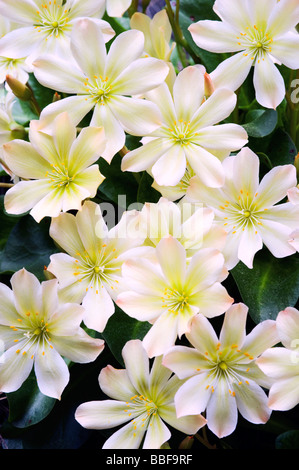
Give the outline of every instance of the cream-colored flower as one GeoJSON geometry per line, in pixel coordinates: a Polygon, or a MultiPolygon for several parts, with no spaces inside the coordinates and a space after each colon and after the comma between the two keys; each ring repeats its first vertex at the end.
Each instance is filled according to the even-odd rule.
{"type": "Polygon", "coordinates": [[[122,353],[126,368],[125,370],[120,370],[110,366],[103,368],[99,376],[100,387],[110,399],[83,403],[77,409],[75,415],[76,420],[84,427],[90,429],[108,429],[127,423],[108,438],[103,447],[105,449],[137,449],[141,447],[145,449],[160,449],[163,443],[169,440],[171,433],[165,423],[169,424],[173,428],[190,435],[194,434],[207,423],[201,415],[177,418],[173,400],[175,392],[182,382],[161,364],[162,357],[155,358],[150,371],[149,366],[149,360],[140,340],[130,340],[123,348],[122,353]]]}
{"type": "Polygon", "coordinates": [[[78,137],[76,137],[76,128],[71,122],[67,113],[62,113],[54,120],[52,137],[41,130],[39,121],[31,121],[29,133],[30,143],[17,139],[4,145],[4,161],[8,168],[16,175],[25,180],[19,182],[6,193],[4,203],[7,212],[11,214],[21,214],[30,210],[30,213],[38,223],[44,216],[57,217],[62,210],[64,212],[73,209],[81,210],[82,201],[95,196],[98,187],[104,179],[99,170],[98,164],[94,164],[98,159],[105,146],[104,132],[102,128],[92,127],[83,128],[78,137]]]}
{"type": "Polygon", "coordinates": [[[103,331],[109,318],[115,312],[114,301],[122,288],[121,268],[124,261],[143,242],[143,238],[129,236],[129,225],[134,222],[135,210],[124,213],[118,224],[109,230],[102,215],[99,205],[91,201],[85,201],[82,210],[77,212],[76,216],[69,213],[64,213],[52,220],[50,228],[50,235],[65,252],[51,255],[47,270],[58,278],[60,286],[60,296],[64,301],[81,303],[85,309],[84,321],[87,326],[99,332],[103,331]]]}
{"type": "Polygon", "coordinates": [[[11,279],[12,290],[4,284],[0,284],[1,299],[0,312],[0,338],[4,345],[5,350],[0,358],[0,390],[8,393],[17,390],[27,378],[33,368],[37,379],[37,383],[41,392],[46,395],[59,399],[69,380],[69,370],[64,358],[74,362],[83,363],[94,361],[104,348],[104,340],[91,338],[80,326],[84,312],[84,308],[74,303],[60,303],[58,296],[58,280],[50,280],[40,283],[35,276],[24,269],[14,273],[11,279]]]}

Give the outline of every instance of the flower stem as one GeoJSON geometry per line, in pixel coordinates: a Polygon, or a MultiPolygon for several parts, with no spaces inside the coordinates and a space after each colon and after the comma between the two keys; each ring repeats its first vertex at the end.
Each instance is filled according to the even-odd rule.
{"type": "Polygon", "coordinates": [[[193,436],[206,447],[209,449],[216,449],[216,445],[211,445],[208,440],[205,428],[205,426],[202,430],[203,437],[199,434],[197,433],[193,436]]]}
{"type": "MultiPolygon", "coordinates": [[[[297,147],[298,149],[299,141],[298,127],[299,125],[299,108],[297,103],[292,100],[292,94],[290,90],[293,88],[293,74],[291,75],[290,84],[290,88],[286,95],[287,103],[288,103],[289,127],[289,133],[291,138],[297,147]]],[[[296,73],[296,81],[299,80],[299,70],[297,70],[296,73]]]]}
{"type": "Polygon", "coordinates": [[[196,63],[200,63],[200,58],[194,54],[187,41],[184,36],[179,23],[179,15],[180,1],[178,0],[176,2],[176,8],[174,12],[171,6],[170,0],[165,0],[166,4],[165,8],[170,22],[176,43],[187,51],[188,53],[196,63]]]}
{"type": "Polygon", "coordinates": [[[14,186],[14,184],[10,183],[8,183],[0,182],[0,187],[6,188],[10,188],[14,186]]]}
{"type": "Polygon", "coordinates": [[[131,18],[134,13],[137,12],[138,8],[138,2],[139,4],[138,0],[132,0],[132,2],[129,8],[128,9],[128,14],[130,18],[131,18]]]}

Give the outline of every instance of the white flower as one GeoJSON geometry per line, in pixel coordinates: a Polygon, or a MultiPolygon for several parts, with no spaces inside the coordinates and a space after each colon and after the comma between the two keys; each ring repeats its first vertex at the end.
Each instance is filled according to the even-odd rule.
{"type": "Polygon", "coordinates": [[[100,5],[93,0],[68,0],[64,3],[63,0],[17,0],[13,2],[9,0],[0,0],[0,7],[2,15],[15,22],[19,23],[18,27],[4,36],[0,41],[0,55],[16,59],[26,58],[29,65],[36,57],[43,53],[50,53],[65,60],[69,60],[70,52],[70,36],[75,23],[82,17],[94,17],[93,20],[97,26],[103,33],[106,41],[110,40],[115,34],[114,30],[111,27],[106,21],[96,18],[100,13],[100,5]]]}
{"type": "Polygon", "coordinates": [[[113,314],[115,309],[113,301],[121,290],[122,285],[121,270],[122,264],[133,248],[141,244],[143,239],[128,236],[130,223],[134,223],[135,211],[124,213],[119,223],[113,228],[108,230],[99,205],[91,201],[85,201],[82,210],[77,212],[76,216],[69,213],[64,213],[52,220],[50,228],[50,235],[65,252],[51,255],[47,270],[58,278],[60,286],[59,296],[65,301],[82,303],[85,310],[84,321],[87,326],[99,332],[103,331],[109,318],[113,314]]]}
{"type": "Polygon", "coordinates": [[[162,126],[142,140],[142,146],[126,154],[122,161],[122,170],[137,172],[149,169],[158,185],[163,186],[176,186],[184,176],[188,163],[201,180],[211,187],[221,187],[224,181],[224,175],[220,159],[229,155],[231,151],[238,150],[248,142],[247,134],[243,128],[235,124],[223,124],[215,125],[230,115],[236,104],[236,96],[232,91],[225,89],[216,90],[209,98],[205,100],[205,79],[202,70],[196,66],[190,66],[181,71],[174,82],[172,94],[166,83],[146,94],[147,98],[155,103],[160,108],[163,119],[162,126]]]}
{"type": "Polygon", "coordinates": [[[63,304],[58,301],[58,284],[56,280],[45,281],[40,284],[34,275],[23,269],[14,274],[11,279],[12,290],[4,284],[0,284],[1,299],[0,312],[0,337],[5,346],[5,350],[0,359],[0,390],[8,393],[17,390],[28,377],[33,367],[35,372],[40,391],[44,394],[59,399],[69,380],[69,372],[67,364],[61,356],[74,362],[85,363],[94,361],[104,348],[104,342],[100,339],[91,338],[80,326],[84,312],[83,307],[72,303],[63,304]]]}
{"type": "Polygon", "coordinates": [[[292,69],[299,69],[299,57],[298,53],[299,36],[294,27],[299,23],[299,5],[297,0],[215,0],[214,10],[222,21],[216,21],[204,20],[190,25],[189,30],[195,42],[200,48],[217,53],[237,53],[223,62],[210,74],[215,87],[227,87],[234,91],[240,87],[247,77],[253,65],[255,74],[253,78],[257,101],[263,106],[269,108],[276,108],[282,101],[286,93],[284,80],[275,64],[280,63],[292,69]]]}
{"type": "Polygon", "coordinates": [[[215,221],[222,225],[228,233],[226,246],[223,251],[228,269],[233,268],[240,260],[250,268],[252,268],[255,253],[262,248],[264,243],[273,255],[278,258],[286,257],[296,252],[289,243],[290,233],[298,227],[299,215],[299,205],[296,206],[290,203],[276,204],[286,196],[288,190],[296,185],[296,168],[292,165],[277,166],[265,175],[259,183],[259,158],[248,148],[244,148],[235,156],[228,157],[223,163],[226,176],[225,184],[222,188],[211,190],[195,177],[191,180],[187,195],[190,200],[204,203],[215,211],[215,221]]]}
{"type": "Polygon", "coordinates": [[[156,247],[161,239],[170,235],[175,238],[183,245],[186,250],[187,257],[190,257],[200,249],[209,247],[221,251],[225,244],[226,236],[226,231],[218,225],[214,224],[214,214],[213,210],[205,207],[201,204],[192,204],[183,199],[178,205],[165,198],[161,197],[157,203],[146,203],[140,212],[138,229],[143,235],[145,239],[144,245],[156,247]]]}
{"type": "Polygon", "coordinates": [[[101,10],[101,17],[104,13],[106,8],[108,16],[113,17],[121,17],[129,7],[131,5],[132,1],[133,0],[99,0],[98,3],[100,4],[101,10]]]}
{"type": "Polygon", "coordinates": [[[232,304],[233,300],[221,283],[223,276],[224,258],[219,251],[211,248],[204,248],[200,250],[187,261],[186,252],[181,243],[169,235],[159,242],[155,250],[156,259],[136,258],[130,259],[123,264],[122,272],[129,288],[119,295],[116,302],[124,312],[140,321],[149,321],[153,325],[143,339],[143,344],[150,358],[162,354],[175,343],[176,339],[190,330],[190,320],[199,312],[209,317],[220,315],[232,304]]]}
{"type": "Polygon", "coordinates": [[[175,46],[175,42],[170,45],[172,30],[166,10],[162,10],[157,12],[152,19],[145,14],[138,12],[134,13],[130,20],[130,28],[142,31],[145,37],[145,53],[151,56],[167,61],[169,60],[175,46]]]}
{"type": "Polygon", "coordinates": [[[41,113],[41,119],[49,123],[60,111],[68,111],[73,121],[77,125],[88,112],[93,110],[91,125],[104,126],[107,146],[102,156],[108,161],[125,145],[125,132],[135,135],[143,135],[153,131],[162,124],[158,108],[152,103],[141,98],[131,97],[145,92],[161,84],[165,79],[169,69],[164,62],[154,58],[140,58],[144,48],[144,36],[140,31],[130,30],[119,34],[113,42],[107,54],[102,32],[91,19],[84,19],[77,22],[73,29],[71,44],[72,54],[77,63],[71,62],[67,68],[64,61],[49,56],[41,57],[34,62],[34,72],[37,79],[45,86],[66,93],[74,95],[47,106],[41,113]]]}
{"type": "Polygon", "coordinates": [[[269,320],[260,323],[246,336],[246,323],[248,308],[243,304],[235,304],[226,312],[219,339],[210,322],[203,315],[199,314],[192,319],[190,332],[186,335],[193,348],[185,346],[174,346],[164,355],[163,364],[174,372],[184,383],[179,389],[175,396],[175,403],[178,417],[186,415],[198,414],[206,410],[207,425],[212,432],[221,438],[232,433],[236,428],[238,417],[238,410],[245,419],[256,424],[264,423],[269,419],[271,412],[267,405],[268,397],[260,386],[269,388],[269,381],[256,365],[256,358],[267,349],[278,342],[275,321],[269,320]]]}
{"type": "Polygon", "coordinates": [[[142,449],[158,449],[172,436],[165,422],[173,428],[190,435],[194,434],[207,423],[201,415],[177,418],[173,400],[176,391],[181,381],[166,368],[161,365],[161,357],[155,358],[151,370],[149,370],[149,360],[140,340],[130,340],[124,347],[122,353],[126,368],[121,370],[116,369],[109,365],[101,370],[99,377],[100,387],[110,399],[99,401],[92,401],[81,404],[77,409],[75,415],[76,420],[84,427],[90,429],[108,429],[119,426],[128,422],[126,426],[122,427],[109,437],[105,443],[102,449],[138,449],[142,445],[142,449]]]}
{"type": "Polygon", "coordinates": [[[93,165],[98,159],[105,146],[104,132],[102,128],[90,127],[82,129],[78,137],[76,137],[76,128],[71,122],[67,113],[63,113],[56,117],[53,123],[53,136],[46,134],[41,130],[39,121],[31,121],[29,133],[30,143],[23,140],[17,139],[3,145],[5,164],[14,174],[26,180],[19,182],[6,192],[4,203],[7,212],[11,214],[22,214],[29,210],[31,215],[38,223],[44,216],[57,217],[61,211],[67,211],[71,209],[81,210],[82,200],[95,196],[98,187],[104,179],[100,172],[97,164],[93,165]]]}
{"type": "Polygon", "coordinates": [[[279,313],[276,320],[278,335],[282,346],[268,349],[261,356],[257,361],[257,364],[264,373],[271,378],[274,382],[270,388],[268,405],[271,409],[285,411],[294,408],[299,402],[299,311],[293,307],[289,307],[279,313]]]}

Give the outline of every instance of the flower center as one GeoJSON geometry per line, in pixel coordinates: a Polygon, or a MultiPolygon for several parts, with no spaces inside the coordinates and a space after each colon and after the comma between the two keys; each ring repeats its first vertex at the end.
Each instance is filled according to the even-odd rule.
{"type": "Polygon", "coordinates": [[[38,31],[46,34],[47,38],[51,36],[59,37],[58,36],[68,30],[70,30],[69,21],[70,8],[65,8],[65,6],[61,4],[62,2],[58,0],[49,0],[48,3],[46,1],[41,7],[41,9],[36,11],[36,20],[35,27],[38,31]]]}
{"type": "Polygon", "coordinates": [[[95,75],[91,78],[86,77],[84,81],[85,90],[92,98],[94,102],[104,106],[106,101],[109,101],[112,88],[111,83],[108,77],[104,77],[95,75]]]}
{"type": "Polygon", "coordinates": [[[239,229],[243,231],[250,226],[255,227],[255,233],[258,234],[257,228],[262,225],[263,213],[266,209],[261,210],[258,208],[258,204],[256,200],[258,193],[253,196],[250,192],[245,189],[241,189],[239,194],[236,200],[225,200],[221,206],[219,207],[223,213],[224,226],[227,231],[231,231],[234,235],[239,229]]]}
{"type": "Polygon", "coordinates": [[[135,395],[130,398],[130,402],[126,402],[127,408],[123,411],[130,416],[134,411],[136,418],[132,419],[132,423],[134,432],[134,437],[136,436],[136,432],[138,426],[142,427],[147,427],[152,416],[155,416],[158,411],[158,407],[153,401],[146,397],[142,395],[135,395]],[[136,417],[136,411],[139,414],[136,417]]]}
{"type": "Polygon", "coordinates": [[[176,315],[183,312],[185,308],[189,306],[188,299],[189,301],[189,297],[185,291],[180,292],[179,290],[175,289],[166,288],[162,297],[162,304],[163,308],[167,308],[169,313],[175,314],[176,315]]]}
{"type": "Polygon", "coordinates": [[[271,53],[272,48],[271,47],[273,40],[266,31],[259,28],[255,25],[251,27],[247,27],[244,33],[241,32],[237,39],[238,40],[237,44],[245,49],[244,56],[251,55],[251,60],[255,60],[255,59],[259,62],[264,59],[264,55],[267,53],[271,53]]]}
{"type": "Polygon", "coordinates": [[[108,287],[113,290],[119,282],[117,278],[121,269],[116,252],[116,248],[111,248],[104,243],[99,250],[94,249],[94,252],[90,254],[86,252],[83,253],[77,252],[78,257],[75,261],[75,270],[73,274],[78,278],[78,282],[84,281],[87,285],[86,290],[95,289],[96,294],[100,293],[98,289],[104,284],[108,287]]]}
{"type": "Polygon", "coordinates": [[[197,135],[190,131],[190,121],[188,122],[184,121],[181,119],[178,121],[174,121],[173,126],[173,127],[167,129],[167,134],[170,133],[171,139],[172,140],[176,143],[182,145],[189,145],[189,144],[192,140],[193,135],[197,135]]]}
{"type": "Polygon", "coordinates": [[[51,164],[51,167],[54,169],[50,172],[46,172],[46,178],[48,178],[52,183],[52,188],[55,189],[62,188],[67,188],[72,181],[73,181],[73,177],[70,176],[69,173],[68,169],[63,163],[60,168],[60,166],[51,164]]]}
{"type": "MultiPolygon", "coordinates": [[[[13,341],[20,344],[20,348],[16,350],[16,354],[22,353],[22,356],[26,354],[29,348],[33,346],[42,346],[47,342],[52,350],[51,339],[49,333],[48,323],[39,317],[39,313],[26,312],[27,319],[23,318],[17,318],[18,325],[13,325],[10,327],[12,330],[17,332],[18,338],[13,341]]],[[[43,350],[42,355],[46,354],[43,350]]],[[[30,356],[33,360],[34,355],[30,356]]]]}

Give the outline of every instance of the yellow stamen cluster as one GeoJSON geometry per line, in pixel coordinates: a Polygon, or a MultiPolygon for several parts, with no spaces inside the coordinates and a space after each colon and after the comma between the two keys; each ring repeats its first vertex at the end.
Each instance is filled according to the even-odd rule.
{"type": "MultiPolygon", "coordinates": [[[[109,101],[112,88],[111,82],[108,77],[103,78],[101,75],[95,75],[91,78],[85,77],[84,82],[85,92],[89,94],[94,102],[103,106],[105,105],[105,102],[109,101]]],[[[84,98],[87,100],[89,98],[84,98]]]]}
{"type": "Polygon", "coordinates": [[[69,169],[62,163],[61,165],[57,165],[51,164],[52,170],[53,171],[47,172],[46,172],[45,176],[53,183],[51,188],[55,189],[63,187],[68,188],[70,183],[74,180],[74,176],[70,176],[69,171],[69,169]]]}
{"type": "Polygon", "coordinates": [[[271,47],[273,40],[266,31],[254,25],[251,27],[247,27],[245,32],[236,37],[238,46],[244,47],[247,51],[242,55],[247,56],[249,55],[252,61],[256,60],[259,64],[261,60],[265,60],[264,55],[268,53],[271,53],[272,49],[271,47]]]}
{"type": "MultiPolygon", "coordinates": [[[[26,312],[27,319],[21,318],[17,318],[18,326],[14,325],[9,326],[11,329],[16,332],[18,338],[13,341],[16,343],[20,342],[23,345],[15,351],[18,354],[22,353],[24,357],[27,353],[28,349],[30,349],[33,345],[40,346],[51,342],[50,331],[49,333],[48,323],[43,320],[40,316],[39,312],[26,312]],[[24,337],[28,338],[24,343],[24,337]]],[[[41,355],[45,355],[45,351],[43,351],[41,355]]],[[[50,348],[53,349],[53,347],[50,343],[50,348]]],[[[34,354],[31,357],[32,360],[34,358],[34,354]]]]}
{"type": "Polygon", "coordinates": [[[231,230],[231,234],[236,234],[239,229],[243,231],[249,226],[254,226],[256,235],[258,233],[257,226],[262,226],[263,214],[267,209],[260,209],[256,201],[258,194],[257,192],[253,197],[247,189],[241,189],[239,194],[236,200],[225,200],[223,204],[218,207],[225,213],[224,222],[224,226],[226,230],[231,230]]]}
{"type": "Polygon", "coordinates": [[[46,39],[52,36],[57,37],[65,32],[70,30],[70,24],[69,26],[70,17],[70,9],[66,9],[61,3],[62,2],[54,0],[50,0],[41,5],[41,9],[36,11],[36,17],[35,28],[40,32],[46,34],[46,39]]]}
{"type": "Polygon", "coordinates": [[[184,312],[185,308],[189,306],[189,297],[185,291],[180,292],[180,291],[176,289],[166,288],[165,287],[164,294],[162,297],[162,307],[167,309],[169,313],[176,315],[180,313],[184,312]]]}

